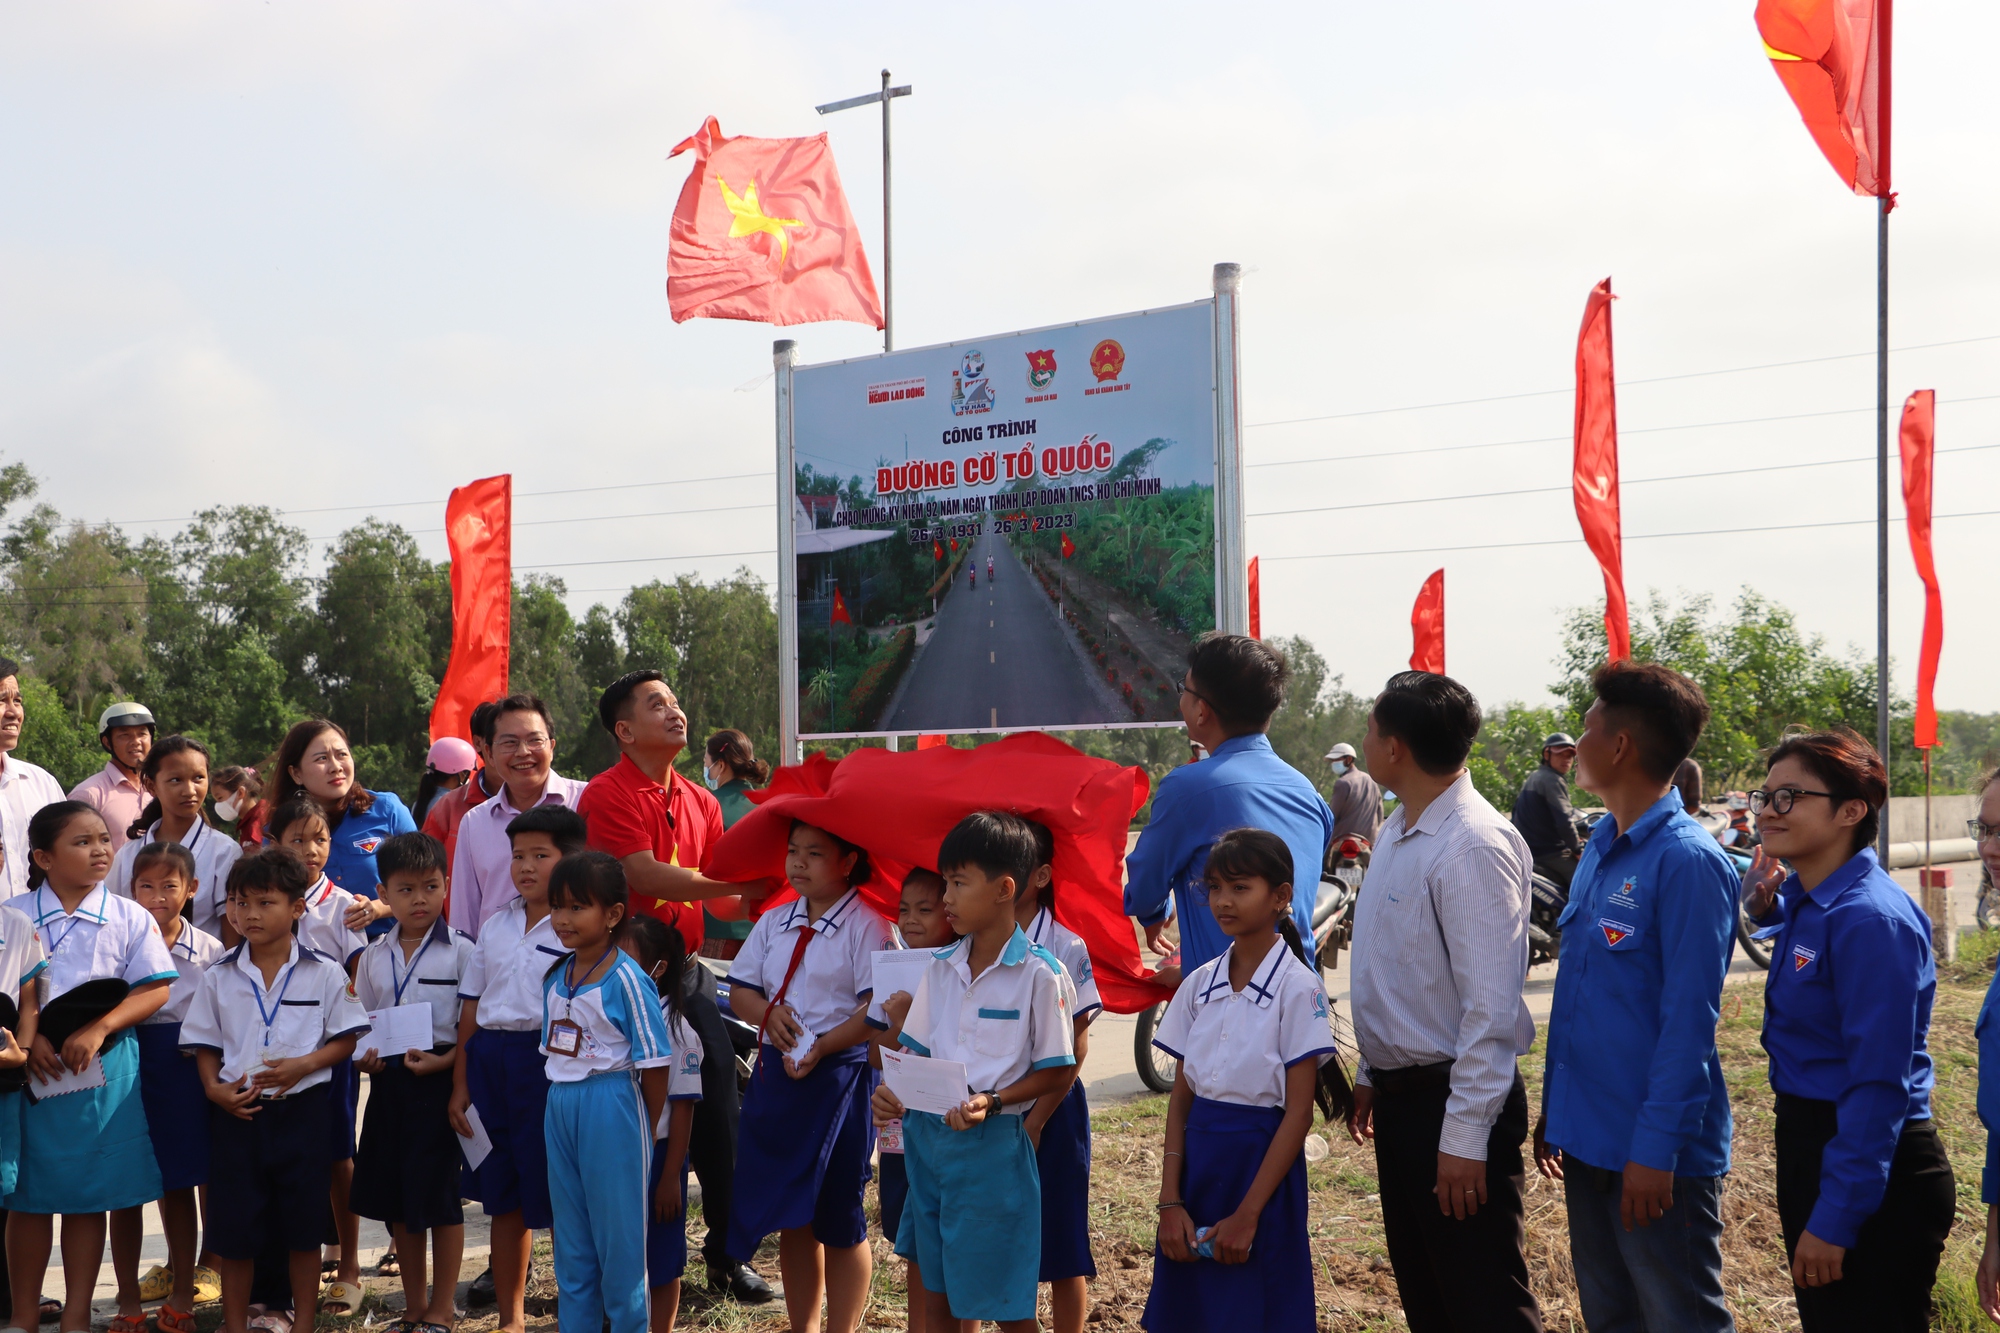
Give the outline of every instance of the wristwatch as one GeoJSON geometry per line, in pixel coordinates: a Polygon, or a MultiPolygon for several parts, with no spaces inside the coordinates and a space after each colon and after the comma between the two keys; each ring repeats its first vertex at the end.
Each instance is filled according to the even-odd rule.
{"type": "Polygon", "coordinates": [[[991,1099],[991,1105],[988,1111],[988,1115],[995,1115],[1002,1112],[1004,1104],[997,1090],[989,1089],[983,1094],[991,1099]]]}

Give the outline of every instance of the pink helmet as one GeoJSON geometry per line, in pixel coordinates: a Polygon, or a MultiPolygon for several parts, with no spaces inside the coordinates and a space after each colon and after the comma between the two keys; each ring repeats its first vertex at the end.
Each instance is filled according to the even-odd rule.
{"type": "Polygon", "coordinates": [[[429,749],[426,762],[430,769],[447,774],[471,771],[478,766],[477,754],[470,742],[455,736],[446,736],[435,741],[429,749]]]}

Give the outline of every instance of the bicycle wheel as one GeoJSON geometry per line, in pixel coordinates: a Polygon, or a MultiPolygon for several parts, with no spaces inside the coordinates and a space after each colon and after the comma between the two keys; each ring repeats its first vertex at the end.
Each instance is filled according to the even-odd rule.
{"type": "Polygon", "coordinates": [[[1179,1061],[1152,1043],[1158,1024],[1167,1006],[1160,1002],[1138,1014],[1135,1032],[1135,1065],[1142,1082],[1155,1093],[1168,1093],[1173,1089],[1179,1061]]]}
{"type": "Polygon", "coordinates": [[[1771,963],[1771,949],[1769,940],[1754,938],[1754,932],[1759,928],[1739,904],[1737,927],[1738,942],[1747,958],[1758,968],[1768,971],[1771,963]]]}

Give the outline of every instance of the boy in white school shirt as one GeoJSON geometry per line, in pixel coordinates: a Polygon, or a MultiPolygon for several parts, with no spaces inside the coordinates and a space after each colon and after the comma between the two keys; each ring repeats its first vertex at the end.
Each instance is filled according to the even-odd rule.
{"type": "Polygon", "coordinates": [[[1030,883],[1038,861],[1036,838],[1025,820],[1010,814],[983,811],[960,821],[941,843],[938,866],[946,881],[945,913],[962,940],[933,956],[897,1040],[916,1055],[964,1063],[970,1096],[946,1116],[906,1110],[886,1083],[873,1094],[876,1124],[902,1117],[909,1193],[896,1246],[897,1254],[917,1260],[927,1287],[926,1327],[944,1328],[951,1319],[995,1320],[1005,1333],[1028,1333],[1035,1325],[1042,1219],[1035,1149],[1025,1129],[1024,1114],[1038,1099],[1065,1087],[1074,1060],[1070,989],[1062,965],[1048,952],[1030,943],[1014,920],[1015,899],[1030,883]]]}

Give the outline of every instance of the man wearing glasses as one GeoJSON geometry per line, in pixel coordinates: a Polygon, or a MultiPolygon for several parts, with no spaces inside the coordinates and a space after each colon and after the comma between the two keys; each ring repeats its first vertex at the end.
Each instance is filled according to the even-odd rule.
{"type": "Polygon", "coordinates": [[[475,939],[486,921],[517,897],[511,877],[512,847],[505,828],[519,814],[543,804],[560,804],[574,809],[587,783],[553,773],[553,727],[547,706],[535,694],[517,693],[498,701],[489,744],[489,775],[500,782],[500,791],[467,813],[459,826],[457,849],[453,858],[449,919],[452,927],[475,939]]]}

